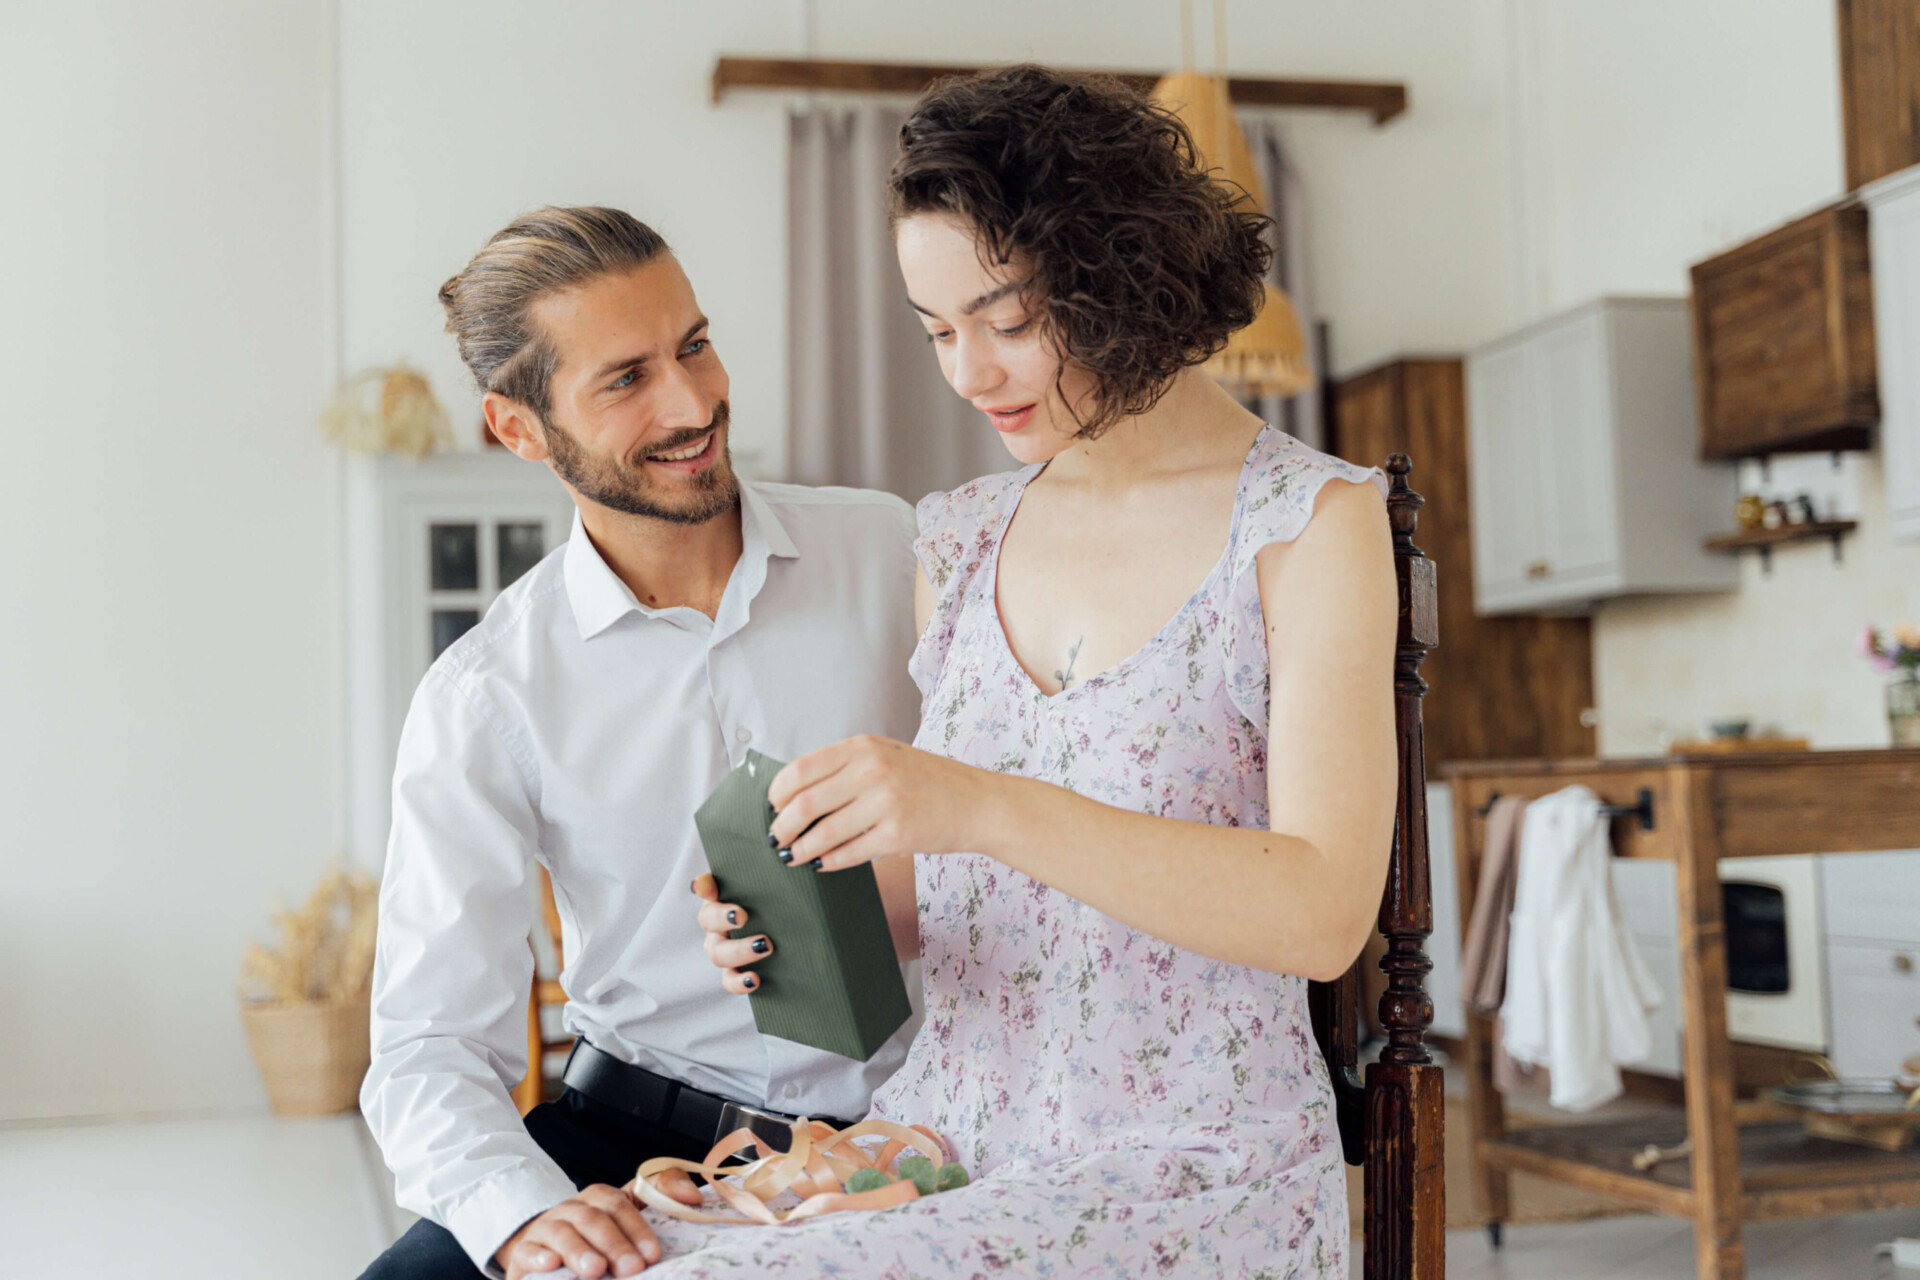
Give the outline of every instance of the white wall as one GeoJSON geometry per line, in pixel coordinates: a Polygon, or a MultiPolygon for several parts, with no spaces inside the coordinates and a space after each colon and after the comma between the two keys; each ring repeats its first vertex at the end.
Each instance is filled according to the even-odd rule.
{"type": "MultiPolygon", "coordinates": [[[[663,232],[688,267],[732,376],[737,447],[761,453],[761,471],[784,471],[786,375],[785,112],[795,96],[746,92],[711,106],[706,81],[717,54],[794,55],[806,46],[800,0],[749,0],[701,6],[647,2],[529,6],[504,0],[421,0],[405,5],[343,0],[342,59],[346,355],[351,368],[404,356],[427,369],[465,438],[475,433],[476,403],[434,300],[436,287],[513,214],[546,202],[601,202],[622,205],[663,232]]],[[[1504,276],[1506,222],[1502,18],[1496,0],[1365,1],[1329,7],[1314,0],[1234,1],[1229,11],[1230,66],[1255,73],[1407,80],[1413,110],[1382,130],[1357,113],[1288,113],[1288,128],[1307,179],[1318,307],[1334,321],[1336,365],[1349,369],[1402,349],[1456,349],[1509,323],[1511,290],[1504,276]]],[[[1166,68],[1179,56],[1178,7],[1165,0],[1113,0],[1097,7],[1057,0],[979,0],[960,8],[930,0],[818,0],[812,7],[812,49],[822,56],[967,62],[1030,58],[1072,66],[1166,68]]],[[[1200,48],[1209,59],[1212,42],[1201,5],[1200,48]]]]}
{"type": "MultiPolygon", "coordinates": [[[[0,889],[0,1118],[260,1105],[232,994],[244,941],[264,935],[274,900],[298,898],[343,837],[339,459],[311,427],[336,372],[407,357],[426,368],[470,441],[475,405],[433,297],[439,282],[513,214],[544,202],[615,202],[656,223],[686,261],[733,372],[738,442],[774,475],[785,469],[785,95],[745,94],[711,106],[706,77],[719,52],[779,54],[813,52],[916,60],[1037,58],[1074,66],[1165,67],[1178,55],[1177,7],[1163,1],[982,0],[962,10],[924,0],[732,0],[724,5],[594,0],[559,7],[460,0],[301,0],[270,6],[203,0],[184,7],[101,1],[8,9],[0,52],[1,233],[0,372],[11,395],[14,449],[0,480],[5,616],[0,625],[0,810],[9,816],[0,889]]],[[[1257,73],[1406,78],[1414,109],[1384,130],[1350,113],[1287,116],[1309,187],[1318,291],[1344,368],[1405,348],[1455,348],[1508,322],[1508,285],[1486,267],[1506,238],[1498,0],[1234,3],[1232,67],[1257,73]]]]}
{"type": "MultiPolygon", "coordinates": [[[[262,930],[274,895],[298,895],[342,835],[338,462],[310,425],[330,383],[327,0],[265,6],[198,0],[186,15],[123,2],[10,8],[0,51],[1,232],[0,355],[13,413],[12,456],[0,479],[6,610],[0,623],[0,808],[9,819],[0,889],[0,1117],[259,1104],[231,996],[242,943],[262,930]]],[[[1684,290],[1687,263],[1839,192],[1837,95],[1830,0],[1434,0],[1232,1],[1232,67],[1245,72],[1406,79],[1412,111],[1383,130],[1349,114],[1288,113],[1286,127],[1307,180],[1315,289],[1343,372],[1399,352],[1462,350],[1538,312],[1605,290],[1684,290]]],[[[715,55],[803,50],[801,0],[735,0],[723,5],[339,0],[340,344],[348,369],[408,357],[426,368],[470,439],[475,406],[433,298],[439,282],[513,214],[546,201],[619,203],[657,224],[686,261],[734,376],[738,440],[777,475],[785,446],[784,95],[744,94],[712,107],[705,82],[715,55]]],[[[1871,462],[1864,525],[1837,569],[1820,547],[1780,554],[1771,580],[1751,568],[1738,595],[1606,606],[1595,622],[1605,750],[1645,749],[1663,725],[1739,710],[1832,743],[1882,740],[1876,683],[1847,647],[1865,620],[1920,616],[1916,551],[1889,545],[1871,462]]],[[[811,51],[825,55],[1157,67],[1178,56],[1177,7],[1166,0],[979,0],[961,10],[929,0],[815,0],[811,51]]]]}
{"type": "Polygon", "coordinates": [[[1503,0],[1509,13],[1515,190],[1521,211],[1517,241],[1527,260],[1522,308],[1529,318],[1608,292],[1687,293],[1689,265],[1839,195],[1843,187],[1835,8],[1831,0],[1624,0],[1503,0]]]}
{"type": "MultiPolygon", "coordinates": [[[[1835,14],[1831,0],[1608,0],[1508,0],[1512,25],[1517,277],[1524,314],[1550,312],[1603,292],[1687,292],[1689,265],[1841,195],[1844,187],[1835,14]]],[[[1594,654],[1600,749],[1607,755],[1658,751],[1666,739],[1698,736],[1709,719],[1739,717],[1811,739],[1815,746],[1886,745],[1881,681],[1852,650],[1865,623],[1920,619],[1920,547],[1891,543],[1879,457],[1863,459],[1861,525],[1836,566],[1825,543],[1776,551],[1771,577],[1749,557],[1737,593],[1609,602],[1594,615],[1594,654]]]]}
{"type": "Polygon", "coordinates": [[[189,7],[117,3],[8,6],[0,43],[0,243],[0,386],[7,388],[8,458],[0,476],[0,810],[0,1118],[253,1104],[262,1097],[240,1033],[234,989],[244,941],[264,925],[276,894],[302,893],[340,837],[336,462],[311,425],[327,386],[322,264],[324,4],[201,0],[189,7]]]}

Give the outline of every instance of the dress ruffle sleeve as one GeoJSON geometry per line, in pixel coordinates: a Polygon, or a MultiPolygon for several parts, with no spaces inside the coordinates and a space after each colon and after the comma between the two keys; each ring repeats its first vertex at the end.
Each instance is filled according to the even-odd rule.
{"type": "Polygon", "coordinates": [[[935,607],[909,661],[909,670],[925,700],[933,696],[962,616],[961,604],[971,589],[992,590],[992,583],[980,581],[990,570],[999,536],[1032,469],[988,475],[952,490],[935,492],[921,499],[916,508],[918,536],[913,546],[917,561],[935,595],[935,607]]]}
{"type": "Polygon", "coordinates": [[[1265,546],[1295,540],[1311,520],[1319,492],[1329,480],[1374,484],[1384,498],[1389,484],[1381,469],[1358,466],[1311,448],[1277,429],[1269,429],[1261,438],[1245,472],[1237,506],[1224,618],[1215,634],[1221,646],[1227,695],[1264,741],[1268,729],[1270,676],[1265,614],[1257,576],[1256,557],[1265,546]]]}

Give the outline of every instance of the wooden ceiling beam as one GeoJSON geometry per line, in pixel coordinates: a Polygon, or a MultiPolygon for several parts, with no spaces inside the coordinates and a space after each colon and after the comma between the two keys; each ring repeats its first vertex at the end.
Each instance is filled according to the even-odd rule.
{"type": "MultiPolygon", "coordinates": [[[[945,65],[805,59],[776,59],[723,56],[717,60],[711,78],[712,99],[717,104],[727,92],[739,90],[811,90],[848,93],[919,94],[940,77],[972,75],[989,68],[976,65],[945,65]]],[[[1408,93],[1404,83],[1260,78],[1236,76],[1227,80],[1232,101],[1245,106],[1365,110],[1377,126],[1407,111],[1408,93]]],[[[1103,71],[1143,92],[1152,88],[1159,76],[1145,72],[1103,71]]]]}

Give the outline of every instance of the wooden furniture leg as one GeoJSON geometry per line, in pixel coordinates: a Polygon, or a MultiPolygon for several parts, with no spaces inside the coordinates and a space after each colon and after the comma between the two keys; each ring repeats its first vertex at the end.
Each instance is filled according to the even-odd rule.
{"type": "MultiPolygon", "coordinates": [[[[549,1040],[544,1036],[541,1011],[548,1006],[564,1006],[567,996],[559,981],[540,977],[538,963],[539,951],[535,948],[535,969],[532,981],[528,1014],[528,1069],[526,1075],[511,1093],[523,1116],[545,1098],[544,1064],[547,1051],[571,1046],[571,1039],[549,1040]]],[[[540,870],[540,912],[536,926],[545,929],[557,963],[564,969],[563,930],[551,879],[544,866],[540,870]]]]}
{"type": "Polygon", "coordinates": [[[544,1039],[541,1024],[540,978],[537,969],[532,980],[528,1010],[527,1043],[528,1070],[525,1076],[512,1090],[513,1099],[521,1114],[525,1114],[542,1101],[543,1079],[544,1039]]]}
{"type": "MultiPolygon", "coordinates": [[[[1466,1015],[1465,1068],[1472,1124],[1467,1135],[1474,1193],[1487,1218],[1487,1231],[1493,1246],[1499,1248],[1504,1223],[1509,1214],[1509,1183],[1507,1171],[1495,1168],[1481,1155],[1481,1140],[1499,1138],[1505,1131],[1503,1101],[1493,1082],[1493,1022],[1470,1012],[1466,1015]]],[[[1454,845],[1461,934],[1464,938],[1475,907],[1482,852],[1473,827],[1473,813],[1462,788],[1454,788],[1454,845]]]]}
{"type": "Polygon", "coordinates": [[[1727,966],[1721,892],[1717,866],[1720,845],[1713,805],[1713,777],[1709,771],[1674,771],[1676,818],[1686,835],[1676,861],[1679,937],[1685,1034],[1685,1089],[1695,1203],[1696,1276],[1701,1280],[1743,1280],[1745,1273],[1741,1215],[1737,1128],[1734,1115],[1734,1068],[1727,1024],[1727,966]]]}

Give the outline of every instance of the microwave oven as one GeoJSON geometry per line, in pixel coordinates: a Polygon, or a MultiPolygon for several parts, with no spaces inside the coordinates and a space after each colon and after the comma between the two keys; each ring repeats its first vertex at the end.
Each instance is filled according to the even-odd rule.
{"type": "Polygon", "coordinates": [[[1823,1054],[1828,1046],[1827,989],[1816,861],[1812,856],[1722,859],[1719,863],[1728,976],[1728,1033],[1733,1040],[1823,1054]]]}

